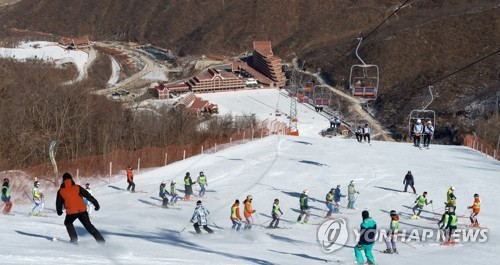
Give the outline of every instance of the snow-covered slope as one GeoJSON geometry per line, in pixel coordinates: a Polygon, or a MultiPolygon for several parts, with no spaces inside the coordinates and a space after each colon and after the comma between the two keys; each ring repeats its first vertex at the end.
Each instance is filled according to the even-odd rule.
{"type": "MultiPolygon", "coordinates": [[[[488,264],[498,259],[499,236],[495,225],[500,216],[497,210],[500,163],[468,148],[455,146],[431,146],[431,150],[418,150],[408,144],[379,142],[372,142],[372,146],[351,140],[330,139],[311,137],[273,136],[233,147],[222,151],[198,156],[160,168],[143,171],[135,177],[137,189],[147,192],[133,194],[120,190],[126,187],[125,177],[108,185],[104,182],[93,183],[93,193],[101,205],[101,210],[94,213],[92,221],[105,237],[108,245],[101,249],[79,223],[75,222],[81,243],[80,247],[50,240],[54,237],[67,238],[63,217],[58,217],[54,212],[54,194],[47,194],[47,217],[27,217],[31,205],[14,205],[15,216],[0,215],[0,259],[2,264],[310,264],[338,263],[351,265],[354,259],[351,239],[344,248],[330,254],[323,253],[316,237],[317,225],[303,225],[295,223],[298,213],[298,197],[303,189],[309,189],[312,209],[311,224],[320,224],[325,214],[324,195],[339,183],[345,193],[349,180],[355,180],[360,193],[357,203],[358,210],[341,209],[345,214],[337,215],[346,218],[350,228],[358,227],[361,220],[361,210],[368,209],[381,228],[387,227],[389,220],[387,212],[393,209],[401,213],[400,229],[436,227],[432,206],[427,206],[420,220],[406,220],[416,195],[400,192],[404,174],[410,169],[415,176],[417,192],[427,191],[429,199],[434,200],[434,211],[442,212],[447,188],[454,184],[458,201],[458,214],[468,214],[466,207],[472,203],[474,193],[479,193],[483,202],[479,218],[481,224],[491,229],[487,243],[465,243],[460,247],[444,247],[438,244],[424,243],[399,244],[400,255],[386,255],[375,251],[375,257],[379,264],[488,264]],[[189,171],[194,176],[203,170],[208,179],[207,198],[201,199],[211,213],[211,225],[216,234],[197,236],[192,234],[193,228],[188,224],[196,201],[181,202],[179,207],[165,209],[159,208],[158,187],[161,181],[176,180],[178,189],[183,190],[183,175],[189,171]],[[249,194],[254,196],[255,224],[268,224],[273,200],[279,198],[284,213],[281,225],[292,229],[270,230],[256,226],[251,230],[237,233],[230,230],[230,208],[235,199],[243,200],[249,194]],[[179,233],[187,224],[187,228],[183,233],[179,233]]],[[[385,250],[384,243],[376,243],[374,250],[385,250]]],[[[467,224],[469,219],[459,218],[459,224],[467,224]]]]}

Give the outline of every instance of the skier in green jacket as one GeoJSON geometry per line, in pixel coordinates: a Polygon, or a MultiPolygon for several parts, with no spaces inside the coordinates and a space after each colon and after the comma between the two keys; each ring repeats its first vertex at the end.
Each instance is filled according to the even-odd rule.
{"type": "Polygon", "coordinates": [[[420,217],[421,212],[423,209],[425,205],[432,204],[432,199],[429,203],[427,200],[426,195],[427,197],[427,192],[425,191],[424,193],[417,198],[415,202],[417,204],[413,207],[413,211],[414,215],[410,218],[415,219],[419,219],[420,217]],[[418,213],[416,212],[417,210],[418,208],[418,213]]]}

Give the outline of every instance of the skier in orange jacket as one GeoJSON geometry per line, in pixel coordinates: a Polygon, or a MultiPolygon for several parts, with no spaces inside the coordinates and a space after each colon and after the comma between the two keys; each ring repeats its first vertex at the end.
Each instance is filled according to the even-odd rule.
{"type": "Polygon", "coordinates": [[[481,201],[478,194],[474,194],[474,204],[466,208],[471,209],[472,209],[472,212],[470,216],[471,225],[469,226],[474,227],[479,227],[479,224],[477,218],[478,213],[479,215],[481,205],[481,201]]]}
{"type": "Polygon", "coordinates": [[[244,208],[244,214],[246,221],[244,228],[245,229],[251,229],[251,228],[253,224],[253,219],[252,214],[256,212],[252,207],[252,203],[253,197],[250,195],[249,194],[244,202],[245,207],[244,208]]]}

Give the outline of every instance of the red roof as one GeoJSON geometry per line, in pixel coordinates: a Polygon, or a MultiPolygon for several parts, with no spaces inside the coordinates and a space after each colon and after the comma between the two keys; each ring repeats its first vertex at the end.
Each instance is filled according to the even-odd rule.
{"type": "Polygon", "coordinates": [[[254,50],[265,50],[270,52],[272,54],[271,43],[270,41],[255,41],[253,42],[254,50]]]}
{"type": "Polygon", "coordinates": [[[191,108],[199,109],[201,110],[207,106],[209,102],[206,100],[204,100],[200,98],[196,97],[196,98],[190,107],[191,108]]]}
{"type": "Polygon", "coordinates": [[[61,38],[59,41],[59,43],[66,45],[67,45],[71,44],[71,39],[69,38],[61,38]]]}
{"type": "Polygon", "coordinates": [[[157,86],[155,86],[155,90],[156,89],[160,91],[163,91],[165,88],[166,87],[162,84],[161,84],[157,86]]]}
{"type": "Polygon", "coordinates": [[[86,44],[90,43],[89,39],[87,38],[76,38],[78,39],[73,39],[73,41],[75,45],[86,44]]]}

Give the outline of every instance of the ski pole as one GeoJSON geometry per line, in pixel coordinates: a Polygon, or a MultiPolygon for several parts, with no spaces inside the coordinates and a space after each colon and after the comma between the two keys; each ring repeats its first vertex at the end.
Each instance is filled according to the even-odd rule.
{"type": "Polygon", "coordinates": [[[262,223],[261,223],[259,218],[258,215],[254,215],[256,216],[259,223],[259,225],[262,231],[263,231],[262,223]]]}
{"type": "Polygon", "coordinates": [[[190,220],[186,225],[179,233],[179,234],[183,232],[189,225],[191,222],[190,220]]]}
{"type": "Polygon", "coordinates": [[[214,226],[220,230],[222,230],[222,228],[220,228],[211,218],[209,219],[214,225],[214,226]]]}

